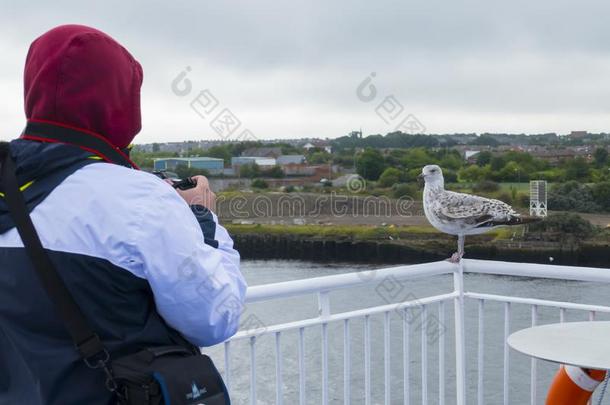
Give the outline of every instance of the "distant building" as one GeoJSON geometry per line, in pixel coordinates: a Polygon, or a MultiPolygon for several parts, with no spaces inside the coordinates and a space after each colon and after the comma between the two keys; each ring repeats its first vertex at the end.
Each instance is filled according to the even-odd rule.
{"type": "Polygon", "coordinates": [[[304,164],[287,164],[281,166],[282,169],[286,176],[313,176],[316,172],[316,166],[308,166],[304,164]]]}
{"type": "Polygon", "coordinates": [[[294,165],[305,164],[306,160],[305,156],[303,155],[282,155],[278,157],[277,156],[276,162],[277,160],[277,165],[283,166],[286,165],[294,165]]]}
{"type": "Polygon", "coordinates": [[[262,157],[252,156],[242,156],[238,157],[232,157],[231,162],[232,167],[235,169],[240,166],[255,164],[263,168],[268,168],[276,165],[277,163],[275,158],[262,157]]]}
{"type": "Polygon", "coordinates": [[[249,148],[244,150],[241,155],[243,157],[259,157],[276,158],[282,154],[282,149],[279,147],[257,147],[253,148],[249,148]]]}
{"type": "Polygon", "coordinates": [[[588,134],[588,132],[586,131],[571,131],[571,133],[567,136],[572,139],[580,139],[585,138],[588,134]]]}
{"type": "Polygon", "coordinates": [[[320,149],[325,151],[328,153],[332,153],[332,148],[329,142],[322,140],[313,140],[310,142],[308,142],[303,145],[303,147],[306,151],[310,151],[312,149],[320,149]]]}
{"type": "Polygon", "coordinates": [[[589,161],[593,160],[592,159],[592,152],[587,149],[586,147],[582,148],[575,148],[572,147],[568,148],[542,148],[530,149],[528,152],[533,156],[547,161],[551,164],[555,165],[559,163],[564,160],[571,159],[578,157],[582,157],[589,161]]]}
{"type": "Polygon", "coordinates": [[[210,157],[191,157],[187,158],[159,158],[154,160],[154,170],[175,170],[177,166],[182,165],[191,168],[203,169],[212,174],[222,174],[224,167],[224,160],[210,157]]]}
{"type": "Polygon", "coordinates": [[[477,159],[477,155],[482,151],[479,150],[465,150],[464,153],[464,159],[469,163],[475,163],[477,159]]]}

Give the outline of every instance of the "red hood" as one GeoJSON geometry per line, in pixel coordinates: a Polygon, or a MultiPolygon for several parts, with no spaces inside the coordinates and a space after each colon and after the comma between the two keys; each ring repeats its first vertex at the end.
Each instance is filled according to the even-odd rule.
{"type": "Polygon", "coordinates": [[[129,52],[113,39],[102,32],[89,27],[77,25],[64,25],[53,29],[42,35],[31,44],[26,61],[24,79],[25,112],[28,120],[50,121],[79,128],[100,134],[116,147],[123,148],[129,145],[141,128],[140,91],[143,77],[142,68],[129,52]]]}

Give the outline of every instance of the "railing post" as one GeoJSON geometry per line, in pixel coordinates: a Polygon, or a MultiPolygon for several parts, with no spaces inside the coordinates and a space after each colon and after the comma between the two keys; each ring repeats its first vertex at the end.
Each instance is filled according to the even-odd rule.
{"type": "Polygon", "coordinates": [[[439,405],[445,405],[445,337],[444,333],[445,317],[445,305],[444,301],[439,301],[439,305],[438,310],[439,310],[438,323],[440,331],[438,338],[439,346],[438,350],[439,350],[438,364],[439,368],[439,380],[438,384],[439,388],[439,405]]]}
{"type": "Polygon", "coordinates": [[[230,392],[231,388],[231,383],[230,362],[230,345],[231,341],[229,340],[224,343],[224,348],[225,370],[225,379],[224,379],[227,390],[230,392]]]}
{"type": "Polygon", "coordinates": [[[410,405],[410,351],[410,327],[409,308],[403,308],[403,368],[404,372],[403,383],[403,401],[404,405],[410,405]]]}
{"type": "Polygon", "coordinates": [[[325,318],[329,316],[330,314],[330,301],[329,292],[327,291],[322,291],[318,293],[318,311],[319,315],[321,318],[325,318]]]}
{"type": "Polygon", "coordinates": [[[478,374],[477,379],[477,405],[484,405],[484,336],[485,328],[484,323],[484,312],[485,302],[483,299],[479,299],[478,304],[478,350],[477,348],[478,354],[478,363],[477,370],[478,374]]]}
{"type": "Polygon", "coordinates": [[[276,356],[276,405],[283,405],[283,388],[282,365],[281,340],[281,332],[275,332],[276,356]]]}
{"type": "MultiPolygon", "coordinates": [[[[530,405],[536,405],[537,383],[537,363],[536,358],[532,357],[531,359],[530,366],[530,405]]],[[[532,305],[531,310],[531,326],[533,327],[537,326],[538,322],[537,318],[538,318],[538,305],[532,305]]]]}
{"type": "MultiPolygon", "coordinates": [[[[328,382],[329,378],[328,367],[328,325],[325,321],[322,325],[322,405],[328,405],[328,382]]],[[[323,291],[318,294],[318,300],[319,314],[320,318],[324,320],[328,318],[331,315],[329,291],[323,291]]]]}
{"type": "Polygon", "coordinates": [[[257,405],[256,393],[257,395],[256,374],[256,349],[255,345],[256,341],[256,336],[251,336],[249,341],[250,343],[250,362],[251,366],[250,373],[250,405],[257,405]]]}
{"type": "Polygon", "coordinates": [[[391,334],[390,325],[390,312],[385,312],[384,315],[384,382],[384,401],[385,405],[391,405],[391,361],[390,332],[391,334]]]}
{"type": "Polygon", "coordinates": [[[370,319],[370,315],[365,315],[364,320],[364,373],[365,371],[364,379],[365,405],[371,405],[371,336],[370,319]]]}
{"type": "Polygon", "coordinates": [[[510,348],[508,345],[507,340],[510,333],[511,309],[511,302],[504,302],[504,352],[503,385],[503,404],[508,405],[510,402],[510,389],[509,385],[510,373],[510,348]]]}
{"type": "Polygon", "coordinates": [[[351,357],[350,324],[350,320],[345,318],[344,323],[344,405],[351,405],[351,357]]]}
{"type": "Polygon", "coordinates": [[[304,342],[305,338],[304,334],[305,330],[302,326],[300,329],[299,327],[298,344],[298,356],[299,378],[299,405],[305,405],[306,399],[306,387],[305,364],[305,349],[304,342]]]}
{"type": "Polygon", "coordinates": [[[421,379],[422,385],[421,389],[422,395],[422,405],[428,405],[428,358],[427,335],[427,309],[426,305],[422,305],[421,308],[421,375],[421,379]]]}
{"type": "Polygon", "coordinates": [[[463,264],[463,260],[460,260],[456,269],[453,274],[454,285],[454,289],[457,295],[454,301],[455,326],[456,364],[456,405],[466,405],[465,390],[466,379],[465,360],[465,348],[464,325],[464,303],[463,264]]]}

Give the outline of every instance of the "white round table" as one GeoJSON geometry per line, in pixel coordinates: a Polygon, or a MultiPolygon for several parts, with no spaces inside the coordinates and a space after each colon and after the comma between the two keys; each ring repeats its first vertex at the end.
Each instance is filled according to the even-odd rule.
{"type": "Polygon", "coordinates": [[[600,321],[598,322],[570,322],[538,326],[518,331],[510,335],[507,340],[508,345],[517,351],[532,357],[558,363],[593,369],[610,370],[610,322],[600,321]]]}

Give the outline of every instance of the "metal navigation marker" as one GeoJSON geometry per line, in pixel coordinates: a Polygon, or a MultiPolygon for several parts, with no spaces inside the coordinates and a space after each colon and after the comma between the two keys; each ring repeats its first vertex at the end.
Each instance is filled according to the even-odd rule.
{"type": "Polygon", "coordinates": [[[535,180],[530,182],[530,216],[547,217],[547,181],[543,180],[535,180]]]}

